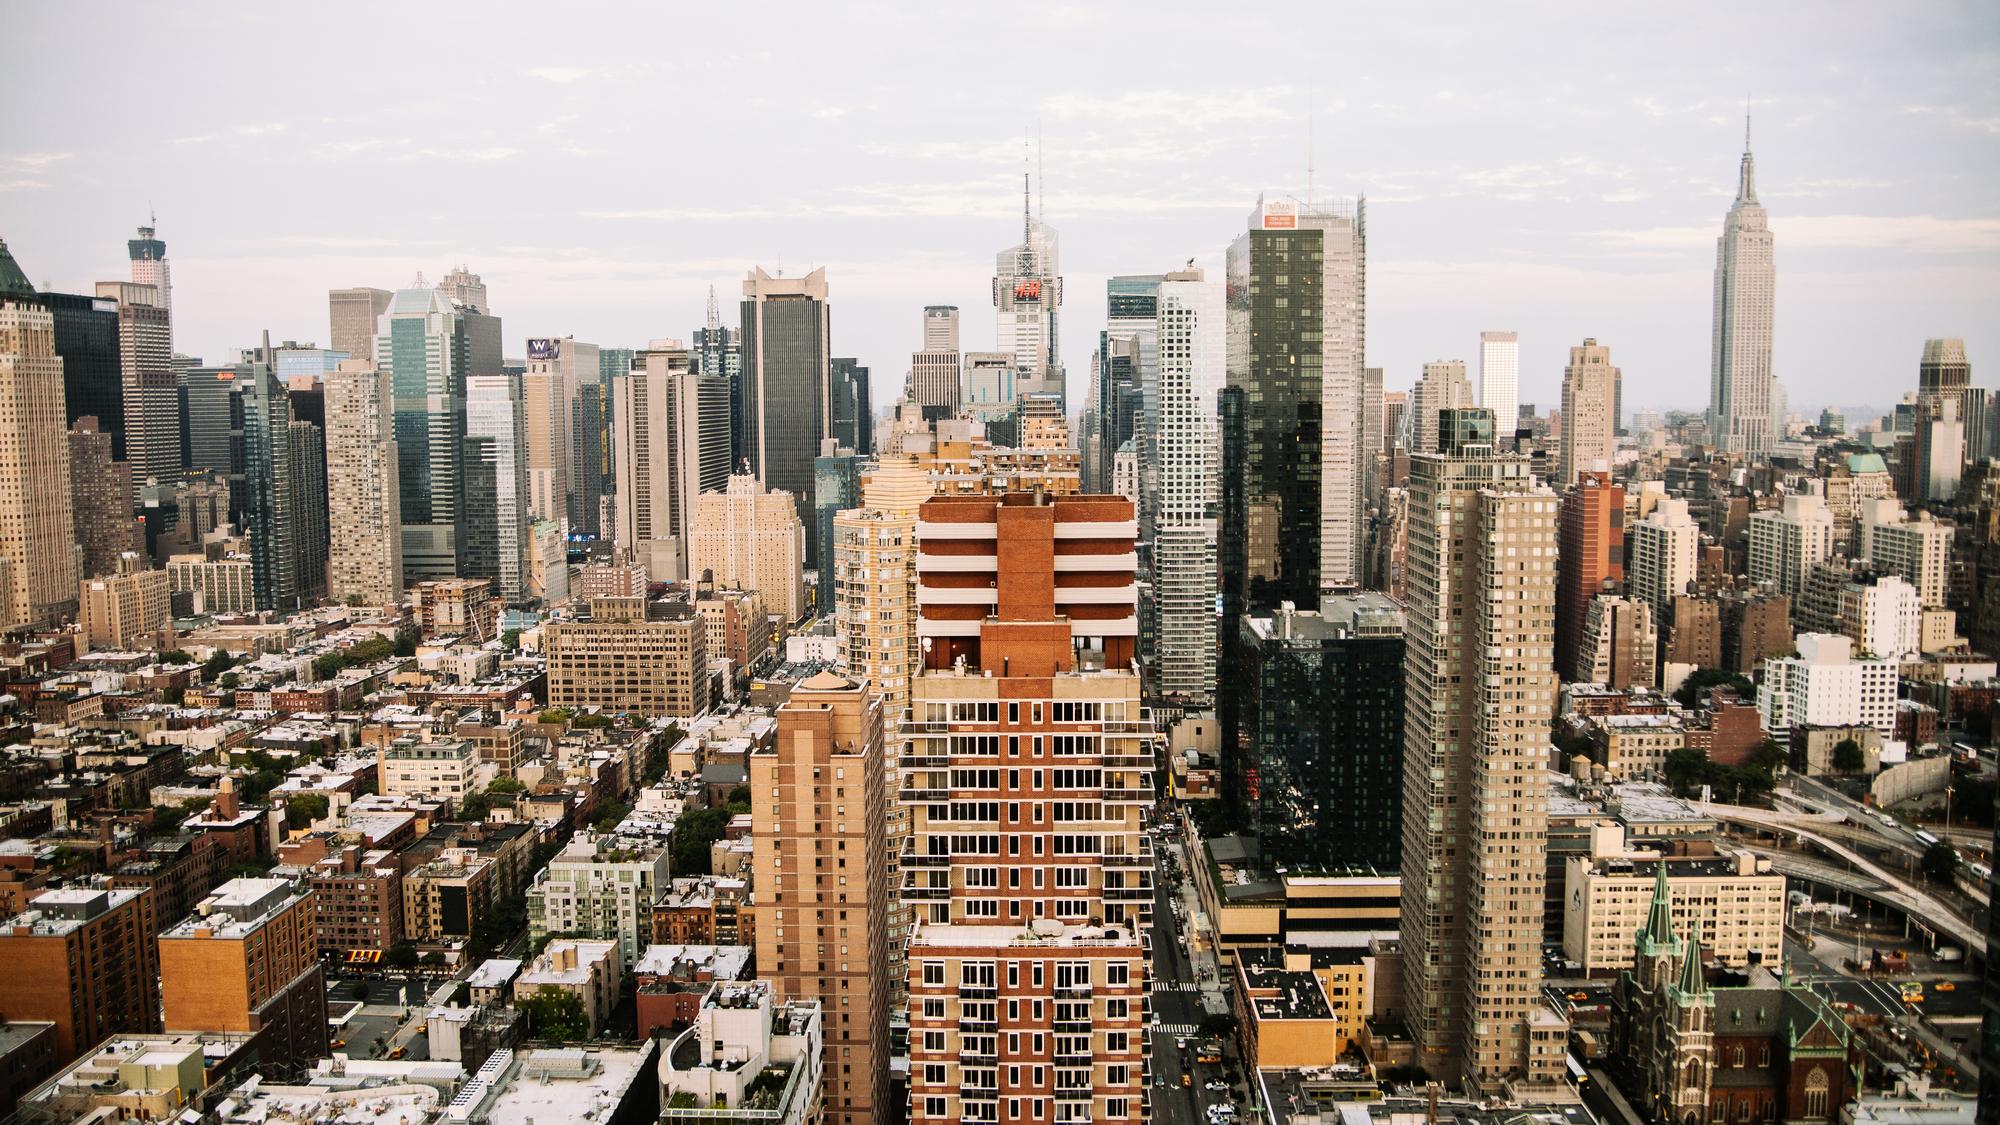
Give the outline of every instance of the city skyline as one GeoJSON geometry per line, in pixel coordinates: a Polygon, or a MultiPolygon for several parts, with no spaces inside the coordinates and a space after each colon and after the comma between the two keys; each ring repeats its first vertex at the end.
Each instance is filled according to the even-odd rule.
{"type": "MultiPolygon", "coordinates": [[[[72,293],[126,272],[122,242],[153,208],[176,261],[175,340],[180,350],[217,363],[267,325],[280,338],[322,340],[324,291],[357,284],[394,288],[462,261],[485,276],[513,336],[566,335],[624,348],[698,327],[705,293],[758,265],[794,276],[825,265],[834,297],[834,349],[874,368],[876,402],[894,399],[925,303],[990,308],[988,256],[1018,238],[1021,171],[1040,167],[1037,207],[1062,234],[1068,287],[1095,294],[1108,276],[1191,257],[1212,270],[1260,192],[1314,194],[1366,194],[1373,215],[1368,363],[1401,390],[1429,359],[1476,359],[1479,332],[1499,325],[1522,333],[1521,401],[1555,402],[1566,348],[1588,334],[1617,347],[1627,374],[1626,407],[1704,408],[1714,241],[1733,190],[1745,91],[1758,118],[1759,189],[1780,244],[1775,362],[1794,407],[1888,405],[1875,387],[1914,366],[1925,337],[1962,335],[1975,362],[2000,344],[1979,311],[2000,294],[2000,216],[1977,189],[1996,164],[1991,19],[1963,10],[1935,9],[1881,33],[1857,7],[1827,11],[1801,29],[1779,12],[1751,13],[1733,47],[1667,28],[1630,65],[1616,95],[1516,79],[1628,40],[1635,15],[1573,29],[1551,19],[1423,34],[1358,16],[1341,30],[1375,45],[1334,78],[1306,48],[1275,44],[1253,64],[1221,62],[1193,79],[1115,85],[1070,62],[1112,13],[1053,11],[1042,20],[1061,34],[1003,28],[950,60],[952,71],[1019,53],[1034,34],[1034,94],[1008,100],[935,93],[943,61],[921,60],[892,80],[865,63],[897,43],[803,20],[742,50],[698,57],[670,101],[647,89],[663,72],[611,42],[517,60],[501,25],[454,29],[497,63],[449,94],[376,44],[370,107],[334,106],[321,83],[280,76],[251,107],[216,90],[171,90],[143,127],[103,122],[87,92],[20,126],[0,158],[0,227],[35,280],[72,293]],[[646,176],[578,177],[600,164],[746,109],[783,144],[662,191],[646,176]],[[807,98],[727,94],[729,75],[786,65],[809,40],[847,61],[807,98]],[[247,193],[201,173],[222,164],[298,170],[283,193],[247,193]],[[415,139],[386,113],[414,99],[454,119],[450,139],[415,139]],[[351,171],[373,165],[405,180],[392,208],[347,191],[351,171]],[[1400,81],[1421,47],[1424,68],[1451,78],[1415,91],[1400,81]],[[804,185],[779,166],[796,157],[825,171],[804,185]]],[[[140,38],[183,53],[262,41],[258,17],[133,15],[140,38]]],[[[1077,403],[1103,309],[1071,299],[1062,356],[1077,403]]],[[[75,31],[65,13],[17,20],[31,49],[75,31]]],[[[1241,19],[1246,39],[1316,18],[1304,12],[1241,19]]],[[[11,78],[24,89],[55,82],[33,49],[11,78]]],[[[1189,30],[1140,32],[1168,52],[1207,46],[1189,30]]],[[[337,45],[349,25],[336,21],[299,32],[337,45]]],[[[944,34],[971,31],[968,17],[937,14],[944,34]]],[[[962,346],[993,346],[976,315],[962,346]]]]}

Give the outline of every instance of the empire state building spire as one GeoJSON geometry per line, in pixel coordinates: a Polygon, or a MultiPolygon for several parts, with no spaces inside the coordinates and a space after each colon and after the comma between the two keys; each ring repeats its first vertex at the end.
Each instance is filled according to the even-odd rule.
{"type": "Polygon", "coordinates": [[[1745,144],[1740,164],[1739,179],[1739,186],[1736,198],[1737,203],[1754,205],[1758,202],[1755,189],[1755,176],[1754,157],[1751,150],[1751,122],[1750,115],[1746,113],[1745,122],[1745,144]]]}

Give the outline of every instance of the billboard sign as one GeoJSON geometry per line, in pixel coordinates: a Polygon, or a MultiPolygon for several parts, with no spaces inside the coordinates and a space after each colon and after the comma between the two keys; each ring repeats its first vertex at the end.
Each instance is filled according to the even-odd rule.
{"type": "Polygon", "coordinates": [[[531,338],[527,339],[528,360],[553,360],[559,358],[561,341],[554,338],[531,338]]]}

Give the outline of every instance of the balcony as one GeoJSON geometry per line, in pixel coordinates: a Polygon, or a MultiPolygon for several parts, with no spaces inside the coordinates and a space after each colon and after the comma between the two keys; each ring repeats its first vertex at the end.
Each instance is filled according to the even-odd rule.
{"type": "Polygon", "coordinates": [[[907,788],[898,792],[898,799],[906,803],[925,803],[945,801],[949,800],[950,790],[939,788],[907,788]]]}
{"type": "Polygon", "coordinates": [[[1088,999],[1092,996],[1093,988],[1091,984],[1085,984],[1057,985],[1054,989],[1053,994],[1056,999],[1088,999]]]}
{"type": "Polygon", "coordinates": [[[1077,1021],[1066,1021],[1058,1020],[1053,1023],[1052,1029],[1055,1034],[1089,1034],[1092,1030],[1092,1024],[1089,1020],[1077,1021]]]}
{"type": "Polygon", "coordinates": [[[997,556],[988,554],[956,555],[920,553],[916,557],[916,570],[920,573],[993,573],[997,571],[997,556]]]}
{"type": "Polygon", "coordinates": [[[948,901],[950,896],[950,889],[946,887],[906,887],[901,892],[901,896],[906,902],[913,901],[932,901],[939,902],[948,901]]]}
{"type": "Polygon", "coordinates": [[[1053,590],[1056,605],[1071,604],[1112,605],[1137,605],[1137,585],[1102,587],[1057,585],[1053,590]]]}
{"type": "Polygon", "coordinates": [[[992,1000],[997,998],[997,990],[995,986],[981,986],[961,983],[957,990],[960,1000],[992,1000]]]}
{"type": "Polygon", "coordinates": [[[926,604],[943,605],[998,605],[998,589],[992,586],[980,587],[959,587],[921,586],[918,593],[919,601],[926,604]]]}
{"type": "Polygon", "coordinates": [[[966,540],[995,540],[998,534],[998,524],[992,521],[944,522],[919,520],[914,532],[920,542],[925,539],[940,540],[945,539],[966,540]]]}
{"type": "Polygon", "coordinates": [[[1153,898],[1153,890],[1149,887],[1106,887],[1103,892],[1103,898],[1110,902],[1147,902],[1153,898]]]}
{"type": "MultiPolygon", "coordinates": [[[[898,763],[901,769],[945,768],[949,766],[951,759],[949,755],[926,754],[907,754],[899,756],[898,763]]],[[[903,729],[907,732],[910,724],[905,724],[903,729]]],[[[944,724],[929,724],[940,726],[944,724]]]]}
{"type": "Polygon", "coordinates": [[[902,865],[906,868],[948,868],[951,863],[951,855],[934,855],[907,853],[900,857],[902,865]]]}
{"type": "Polygon", "coordinates": [[[968,1018],[959,1020],[958,1027],[961,1032],[968,1033],[997,1034],[997,1020],[970,1019],[968,1018]]]}
{"type": "Polygon", "coordinates": [[[1120,553],[1099,553],[1057,554],[1053,556],[1054,572],[1058,574],[1070,572],[1134,572],[1137,568],[1136,552],[1120,553]]]}
{"type": "Polygon", "coordinates": [[[982,1066],[997,1067],[998,1062],[997,1048],[985,1051],[973,1050],[961,1051],[958,1060],[961,1066],[982,1066]]]}

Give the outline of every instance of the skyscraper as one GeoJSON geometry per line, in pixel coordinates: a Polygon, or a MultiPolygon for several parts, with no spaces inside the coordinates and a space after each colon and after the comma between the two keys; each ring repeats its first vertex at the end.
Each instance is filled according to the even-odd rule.
{"type": "Polygon", "coordinates": [[[156,480],[170,485],[178,477],[180,466],[179,391],[171,365],[171,321],[156,286],[122,282],[101,282],[96,285],[97,297],[117,302],[126,456],[137,482],[156,480]]]}
{"type": "Polygon", "coordinates": [[[932,421],[955,416],[959,405],[961,369],[959,337],[959,312],[957,307],[937,305],[925,307],[923,318],[923,347],[912,354],[907,398],[923,408],[925,420],[932,421]]]}
{"type": "Polygon", "coordinates": [[[1518,333],[1513,331],[1485,331],[1480,334],[1478,405],[1492,412],[1496,422],[1496,446],[1503,449],[1513,449],[1515,437],[1513,430],[1519,407],[1519,350],[1518,333]]]}
{"type": "Polygon", "coordinates": [[[1687,593],[1696,578],[1700,531],[1689,512],[1687,500],[1680,498],[1662,498],[1647,516],[1633,524],[1631,557],[1628,569],[1628,587],[1631,595],[1649,605],[1656,622],[1679,624],[1674,618],[1676,599],[1687,593]]]}
{"type": "Polygon", "coordinates": [[[1590,599],[1609,588],[1615,594],[1624,591],[1624,488],[1605,471],[1583,471],[1562,495],[1555,629],[1555,668],[1562,677],[1574,679],[1590,599]]]}
{"type": "Polygon", "coordinates": [[[1152,662],[1161,696],[1201,706],[1212,703],[1216,686],[1217,626],[1215,611],[1220,460],[1220,441],[1215,402],[1225,378],[1225,320],[1223,292],[1197,269],[1167,274],[1158,284],[1157,422],[1150,427],[1140,456],[1142,496],[1152,487],[1149,566],[1152,662]]]}
{"type": "Polygon", "coordinates": [[[329,541],[329,599],[374,606],[401,602],[403,575],[398,456],[393,427],[393,392],[389,375],[370,360],[349,360],[326,378],[328,424],[326,469],[330,525],[338,530],[329,541]]]}
{"type": "Polygon", "coordinates": [[[462,265],[448,272],[436,289],[458,314],[465,343],[465,375],[470,376],[503,375],[503,328],[501,318],[493,314],[488,301],[487,289],[480,277],[471,273],[462,265]]]}
{"type": "Polygon", "coordinates": [[[1718,240],[1714,284],[1711,391],[1708,419],[1712,442],[1730,451],[1754,454],[1767,453],[1773,440],[1773,393],[1775,378],[1772,363],[1775,276],[1773,239],[1765,210],[1757,201],[1748,120],[1746,116],[1745,147],[1740,163],[1737,193],[1718,240]]]}
{"type": "Polygon", "coordinates": [[[1326,598],[1318,612],[1281,608],[1269,616],[1246,616],[1240,623],[1245,661],[1239,666],[1248,696],[1245,709],[1258,785],[1252,812],[1265,860],[1288,867],[1369,868],[1385,874],[1399,870],[1403,777],[1404,613],[1386,594],[1364,593],[1326,598]]]}
{"type": "Polygon", "coordinates": [[[300,598],[291,460],[292,446],[289,392],[273,371],[268,337],[264,347],[247,352],[245,360],[237,365],[236,381],[242,397],[243,419],[244,531],[250,541],[254,603],[259,609],[297,608],[300,598]]]}
{"type": "Polygon", "coordinates": [[[82,575],[85,579],[116,573],[120,556],[125,552],[143,550],[144,544],[133,515],[133,487],[128,464],[112,459],[110,435],[102,433],[94,416],[79,418],[67,435],[75,541],[81,549],[82,575]]]}
{"type": "Polygon", "coordinates": [[[463,520],[461,576],[493,578],[496,596],[516,605],[528,599],[527,558],[528,536],[528,478],[524,446],[523,404],[518,383],[511,376],[470,376],[466,381],[466,514],[463,520]]]}
{"type": "Polygon", "coordinates": [[[893,1117],[889,1107],[888,946],[895,938],[886,927],[887,875],[878,858],[884,850],[884,738],[881,699],[867,683],[823,672],[798,684],[777,712],[775,743],[749,755],[750,782],[761,797],[753,806],[753,867],[760,892],[755,910],[758,968],[786,998],[820,1000],[827,1012],[824,1041],[828,1123],[862,1125],[893,1117]]]}
{"type": "Polygon", "coordinates": [[[1014,494],[933,498],[921,506],[918,557],[919,634],[926,639],[925,670],[915,684],[902,779],[914,826],[903,856],[903,894],[917,913],[908,953],[911,1074],[909,1119],[918,1125],[969,1120],[1137,1122],[1144,1119],[1147,962],[1143,931],[1150,923],[1153,860],[1142,822],[1152,802],[1153,730],[1130,662],[1136,621],[1112,577],[1132,550],[1130,502],[1116,496],[1014,494]]]}
{"type": "Polygon", "coordinates": [[[131,282],[154,287],[158,294],[157,304],[170,313],[172,308],[170,270],[165,242],[156,237],[156,228],[149,220],[148,224],[137,228],[137,237],[128,241],[128,256],[130,260],[131,282]]]}
{"type": "Polygon", "coordinates": [[[528,510],[533,519],[565,524],[572,518],[571,494],[578,471],[579,456],[571,447],[575,436],[576,403],[585,387],[598,385],[600,362],[598,346],[568,338],[530,338],[527,342],[527,369],[521,381],[524,423],[524,454],[528,479],[528,510]]]}
{"type": "Polygon", "coordinates": [[[1986,389],[1971,385],[1971,370],[1962,338],[1936,338],[1926,340],[1919,368],[1917,407],[1912,449],[1918,497],[1939,502],[1951,499],[1964,468],[1983,462],[1991,453],[1995,437],[1987,432],[1989,408],[1986,389]],[[1950,437],[1959,436],[1956,464],[1947,463],[1953,460],[1950,437]]]}
{"type": "Polygon", "coordinates": [[[346,352],[349,358],[375,360],[379,317],[387,311],[393,294],[387,290],[364,287],[329,290],[329,346],[333,350],[346,352]]]}
{"type": "Polygon", "coordinates": [[[1316,605],[1322,589],[1354,588],[1361,575],[1363,491],[1360,475],[1361,415],[1365,343],[1365,200],[1320,205],[1261,198],[1246,230],[1228,250],[1228,383],[1246,389],[1245,449],[1248,589],[1252,607],[1269,609],[1284,600],[1316,605]]]}
{"type": "Polygon", "coordinates": [[[644,566],[652,580],[675,581],[687,576],[696,499],[704,492],[725,489],[731,475],[727,380],[693,373],[686,350],[661,346],[644,350],[629,374],[614,379],[613,451],[616,546],[627,558],[644,566]]]}
{"type": "Polygon", "coordinates": [[[612,479],[609,432],[606,423],[608,415],[608,387],[592,379],[583,383],[571,407],[570,442],[572,461],[568,517],[570,533],[600,538],[604,533],[601,514],[608,484],[612,479]]]}
{"type": "Polygon", "coordinates": [[[1063,282],[1059,267],[1059,239],[1056,231],[1033,214],[1029,200],[1028,179],[1023,175],[1023,242],[998,253],[992,293],[996,316],[996,349],[1011,356],[1023,393],[1064,393],[1064,371],[1060,354],[1059,311],[1063,298],[1063,282]]]}
{"type": "Polygon", "coordinates": [[[0,622],[9,625],[48,625],[75,609],[80,579],[79,550],[75,542],[64,401],[63,362],[56,352],[54,319],[0,240],[0,479],[10,483],[0,491],[0,558],[5,558],[4,589],[0,589],[0,622]]]}
{"type": "MultiPolygon", "coordinates": [[[[731,464],[736,467],[749,457],[750,439],[744,412],[742,383],[743,357],[742,342],[738,330],[722,324],[714,286],[709,287],[705,325],[694,331],[690,355],[692,370],[712,378],[726,379],[730,393],[731,441],[731,464]]],[[[610,379],[608,374],[606,379],[607,395],[610,379]]],[[[626,367],[630,366],[628,353],[626,367]]]]}
{"type": "Polygon", "coordinates": [[[468,373],[463,314],[439,290],[421,287],[396,291],[379,324],[376,360],[391,377],[403,532],[402,552],[408,580],[457,575],[460,502],[459,470],[465,426],[465,380],[468,373]]]}
{"type": "MultiPolygon", "coordinates": [[[[155,894],[146,889],[107,889],[82,886],[48,891],[29,901],[24,911],[0,923],[0,955],[9,970],[0,974],[0,1002],[12,1020],[46,1020],[55,1023],[57,1057],[65,1063],[117,1032],[155,1032],[161,1027],[155,894]]],[[[12,263],[0,251],[0,287],[4,287],[6,267],[12,263]]],[[[0,310],[0,332],[5,332],[5,312],[0,310]]],[[[5,370],[4,353],[0,351],[0,372],[5,370]]]]}
{"type": "Polygon", "coordinates": [[[1412,394],[1410,410],[1412,415],[1410,452],[1415,453],[1437,452],[1439,446],[1439,417],[1441,411],[1468,408],[1474,404],[1464,362],[1457,360],[1439,360],[1424,364],[1421,376],[1412,394]]]}
{"type": "Polygon", "coordinates": [[[780,491],[762,489],[754,476],[738,474],[730,476],[724,490],[703,492],[694,500],[688,566],[691,577],[709,574],[717,585],[759,592],[768,611],[791,623],[803,617],[807,608],[802,566],[807,540],[792,499],[780,491]]]}
{"type": "Polygon", "coordinates": [[[1414,455],[1410,491],[1401,927],[1405,986],[1419,1063],[1436,1076],[1463,1076],[1481,1091],[1495,1092],[1511,1078],[1545,1078],[1562,1065],[1562,1038],[1538,1034],[1547,816],[1546,749],[1556,687],[1553,659],[1557,503],[1552,493],[1533,482],[1528,460],[1494,452],[1490,411],[1444,411],[1439,451],[1414,455]]]}
{"type": "Polygon", "coordinates": [[[121,350],[119,306],[115,298],[81,294],[42,293],[39,299],[53,317],[56,354],[62,359],[67,425],[74,427],[81,417],[94,417],[101,431],[112,439],[112,459],[126,461],[125,400],[121,350]]]}
{"type": "Polygon", "coordinates": [[[871,450],[874,424],[869,369],[851,357],[835,357],[831,363],[829,400],[830,404],[830,436],[841,446],[866,456],[871,450]]]}
{"type": "Polygon", "coordinates": [[[1581,472],[1611,469],[1616,446],[1616,420],[1614,415],[1618,369],[1610,364],[1610,350],[1593,339],[1585,339],[1581,346],[1570,348],[1570,361],[1565,370],[1561,398],[1561,442],[1557,488],[1568,488],[1581,472]]]}
{"type": "MultiPolygon", "coordinates": [[[[288,425],[290,492],[293,502],[292,526],[298,591],[302,600],[311,600],[326,595],[329,536],[325,447],[322,431],[316,423],[294,419],[288,425]]],[[[300,396],[291,395],[295,407],[300,396]]]]}
{"type": "MultiPolygon", "coordinates": [[[[817,269],[802,278],[773,277],[757,267],[743,283],[742,320],[742,416],[749,468],[765,488],[791,493],[810,544],[815,523],[813,464],[821,439],[831,436],[829,309],[825,269],[817,269]]],[[[807,568],[817,566],[816,559],[808,557],[807,568]]]]}

